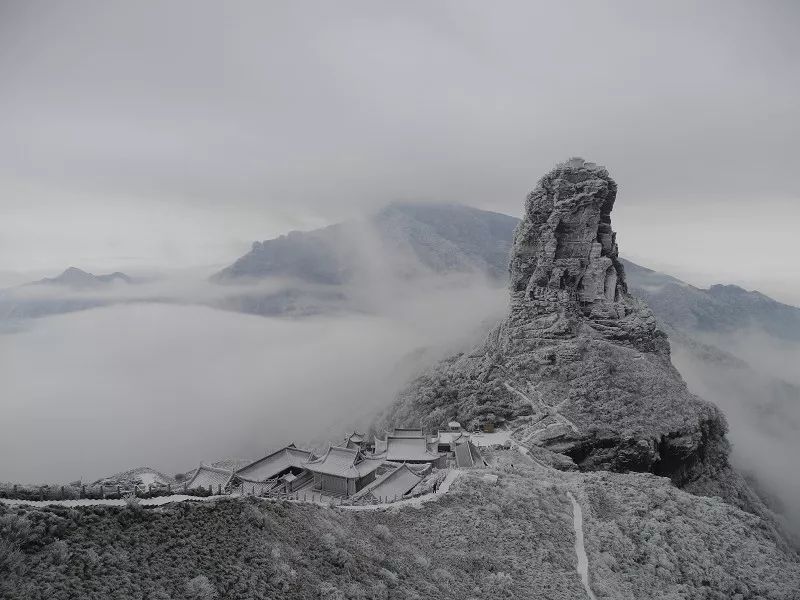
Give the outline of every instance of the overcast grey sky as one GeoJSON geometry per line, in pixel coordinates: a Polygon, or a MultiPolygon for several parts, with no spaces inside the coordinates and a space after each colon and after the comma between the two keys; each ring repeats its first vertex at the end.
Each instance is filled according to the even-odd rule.
{"type": "Polygon", "coordinates": [[[227,263],[248,248],[250,241],[335,221],[399,198],[461,202],[519,216],[525,194],[554,163],[575,154],[606,165],[621,185],[614,221],[624,255],[699,283],[738,282],[800,304],[797,241],[800,147],[800,3],[794,2],[374,2],[45,2],[4,0],[0,5],[0,271],[58,271],[71,264],[99,271],[144,265],[172,267],[227,263]]]}

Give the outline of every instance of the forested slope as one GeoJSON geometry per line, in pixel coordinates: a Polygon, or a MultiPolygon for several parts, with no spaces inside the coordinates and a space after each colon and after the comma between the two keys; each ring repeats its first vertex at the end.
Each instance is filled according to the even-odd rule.
{"type": "Polygon", "coordinates": [[[566,493],[571,490],[583,506],[591,583],[597,598],[748,598],[793,599],[800,584],[800,566],[794,553],[775,539],[767,523],[716,499],[696,497],[671,486],[668,480],[649,475],[562,473],[531,464],[513,450],[491,455],[499,482],[495,486],[482,481],[483,470],[461,476],[446,495],[419,508],[359,512],[313,505],[237,499],[177,504],[156,509],[91,507],[73,509],[0,506],[0,588],[3,598],[25,599],[110,598],[351,598],[499,598],[584,599],[586,595],[577,573],[571,505],[566,493]]]}

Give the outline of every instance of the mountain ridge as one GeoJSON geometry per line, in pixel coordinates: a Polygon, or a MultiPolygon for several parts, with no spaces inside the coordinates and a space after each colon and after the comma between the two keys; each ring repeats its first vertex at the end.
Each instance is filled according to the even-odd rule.
{"type": "Polygon", "coordinates": [[[630,295],[610,219],[618,187],[605,168],[573,158],[542,177],[525,202],[525,216],[516,229],[510,264],[509,315],[490,332],[483,344],[438,364],[404,390],[382,420],[386,423],[418,423],[431,426],[454,419],[474,428],[512,422],[519,444],[538,446],[569,457],[581,470],[642,471],[670,477],[676,485],[704,495],[720,495],[729,502],[767,517],[768,511],[728,462],[727,421],[717,407],[691,393],[671,362],[668,340],[646,303],[630,295]]]}
{"type": "MultiPolygon", "coordinates": [[[[644,296],[661,318],[668,320],[670,300],[658,301],[657,292],[670,283],[685,289],[684,294],[696,294],[700,300],[720,306],[726,301],[730,305],[738,302],[772,311],[784,311],[792,320],[791,330],[792,339],[800,339],[800,308],[776,300],[756,290],[749,290],[733,284],[716,283],[704,288],[695,286],[670,275],[640,265],[621,256],[619,259],[625,267],[629,283],[638,295],[644,296]]],[[[253,249],[232,264],[212,276],[213,281],[232,281],[238,279],[257,279],[273,276],[288,276],[297,279],[334,285],[342,283],[339,278],[326,278],[320,282],[312,269],[310,278],[302,269],[289,271],[284,268],[271,270],[269,264],[258,267],[248,274],[245,267],[255,265],[259,258],[269,253],[270,244],[290,239],[296,241],[307,236],[312,239],[323,238],[348,226],[350,222],[341,222],[322,228],[309,231],[293,231],[277,238],[253,243],[253,249]],[[232,268],[239,263],[239,268],[232,268]]],[[[493,220],[484,227],[494,233],[494,240],[484,245],[488,247],[493,243],[499,248],[510,247],[514,229],[519,222],[519,218],[504,214],[451,203],[400,203],[392,203],[375,215],[393,214],[411,211],[407,218],[415,219],[414,211],[424,210],[437,211],[443,216],[452,216],[452,210],[493,220]]],[[[484,272],[499,281],[507,278],[507,255],[500,257],[483,256],[482,261],[490,266],[484,272]]],[[[776,324],[770,326],[770,331],[778,335],[786,335],[785,327],[776,324]]],[[[421,222],[425,223],[424,214],[418,215],[421,222]]],[[[470,232],[464,232],[459,237],[468,237],[470,232]]],[[[728,321],[734,323],[734,317],[727,317],[728,321]]],[[[734,308],[741,311],[746,307],[734,308]]],[[[325,242],[326,249],[331,245],[325,242]]]]}
{"type": "MultiPolygon", "coordinates": [[[[371,248],[390,258],[400,250],[410,251],[422,267],[434,273],[477,270],[493,277],[502,277],[505,271],[510,241],[509,234],[517,220],[507,215],[456,204],[438,204],[407,202],[393,202],[366,219],[342,222],[306,232],[293,231],[272,239],[254,242],[250,251],[211,277],[212,281],[221,283],[241,279],[255,279],[271,276],[287,276],[318,284],[341,284],[351,282],[360,266],[357,255],[363,250],[357,242],[364,239],[377,247],[371,248]]],[[[391,265],[401,276],[413,276],[419,265],[400,263],[391,265]]]]}
{"type": "Polygon", "coordinates": [[[113,289],[118,286],[134,284],[134,279],[119,271],[98,275],[71,266],[55,277],[45,278],[15,287],[0,290],[0,326],[3,321],[12,322],[86,310],[106,306],[113,303],[112,299],[91,295],[104,291],[113,289]]]}
{"type": "Polygon", "coordinates": [[[27,285],[56,285],[79,289],[82,288],[100,286],[117,282],[122,282],[128,284],[132,283],[133,279],[124,273],[117,271],[106,274],[96,275],[78,268],[70,266],[58,276],[51,278],[44,278],[27,285]]]}

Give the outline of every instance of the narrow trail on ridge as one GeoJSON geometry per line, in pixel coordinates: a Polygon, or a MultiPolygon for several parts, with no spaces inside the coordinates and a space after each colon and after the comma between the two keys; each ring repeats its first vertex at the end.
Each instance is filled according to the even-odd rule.
{"type": "Polygon", "coordinates": [[[589,584],[588,565],[588,558],[585,549],[584,542],[582,508],[572,493],[567,490],[567,494],[573,506],[573,524],[576,537],[575,544],[575,549],[577,557],[577,571],[581,578],[582,583],[590,600],[597,600],[589,584]]]}
{"type": "MultiPolygon", "coordinates": [[[[418,508],[427,502],[437,500],[448,492],[453,482],[464,472],[456,469],[450,469],[436,491],[422,495],[393,502],[371,505],[336,505],[335,509],[354,510],[381,510],[396,509],[409,506],[418,508]]],[[[276,502],[281,501],[296,503],[308,503],[292,497],[280,499],[274,497],[242,496],[237,494],[204,497],[184,495],[163,496],[149,499],[140,499],[139,503],[144,506],[160,506],[168,504],[189,501],[201,502],[219,500],[233,500],[241,498],[254,498],[259,500],[276,502]]],[[[103,505],[123,507],[127,505],[125,499],[86,499],[33,501],[27,500],[0,499],[0,503],[4,503],[13,506],[25,505],[42,507],[52,505],[57,505],[70,507],[103,505]]],[[[311,503],[328,508],[330,504],[326,502],[310,500],[311,503]]]]}
{"type": "Polygon", "coordinates": [[[569,426],[575,433],[580,433],[580,430],[575,423],[559,412],[560,407],[564,405],[566,400],[562,401],[555,407],[551,406],[544,402],[541,392],[535,388],[531,390],[537,394],[539,400],[533,400],[530,396],[511,385],[508,381],[504,381],[504,385],[506,389],[518,395],[529,403],[535,409],[537,409],[546,416],[550,416],[554,418],[558,421],[569,426]]]}

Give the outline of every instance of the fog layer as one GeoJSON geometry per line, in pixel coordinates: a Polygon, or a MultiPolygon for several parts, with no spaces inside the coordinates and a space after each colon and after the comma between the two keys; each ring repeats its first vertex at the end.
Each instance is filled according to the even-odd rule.
{"type": "Polygon", "coordinates": [[[275,2],[183,0],[134,2],[3,0],[0,9],[0,270],[62,269],[65,259],[94,271],[149,265],[190,266],[228,261],[243,253],[252,240],[333,222],[395,199],[451,200],[518,215],[521,198],[555,162],[576,154],[608,166],[621,186],[615,221],[628,257],[701,285],[721,280],[757,287],[787,301],[800,302],[796,259],[797,185],[792,175],[800,158],[799,4],[795,2],[530,2],[420,1],[275,2]]]}
{"type": "Polygon", "coordinates": [[[756,482],[759,492],[765,495],[771,506],[789,519],[794,530],[800,533],[800,478],[793,476],[800,451],[800,388],[795,363],[791,363],[787,358],[800,356],[800,344],[776,340],[759,331],[740,331],[733,335],[713,337],[714,342],[738,358],[747,359],[748,363],[739,364],[700,357],[681,343],[672,343],[672,360],[693,392],[714,403],[723,410],[729,425],[729,438],[733,446],[732,459],[736,467],[756,482]]]}
{"type": "Polygon", "coordinates": [[[0,394],[3,398],[3,417],[0,427],[0,480],[25,482],[87,480],[145,464],[168,472],[185,471],[203,460],[252,456],[288,441],[322,440],[341,435],[348,427],[364,422],[391,399],[399,386],[420,364],[420,351],[427,348],[423,362],[432,361],[455,345],[465,344],[485,317],[504,311],[506,292],[486,286],[443,286],[416,297],[408,296],[381,315],[320,317],[297,321],[248,316],[204,307],[155,304],[120,305],[41,319],[19,333],[0,335],[0,394]]]}

